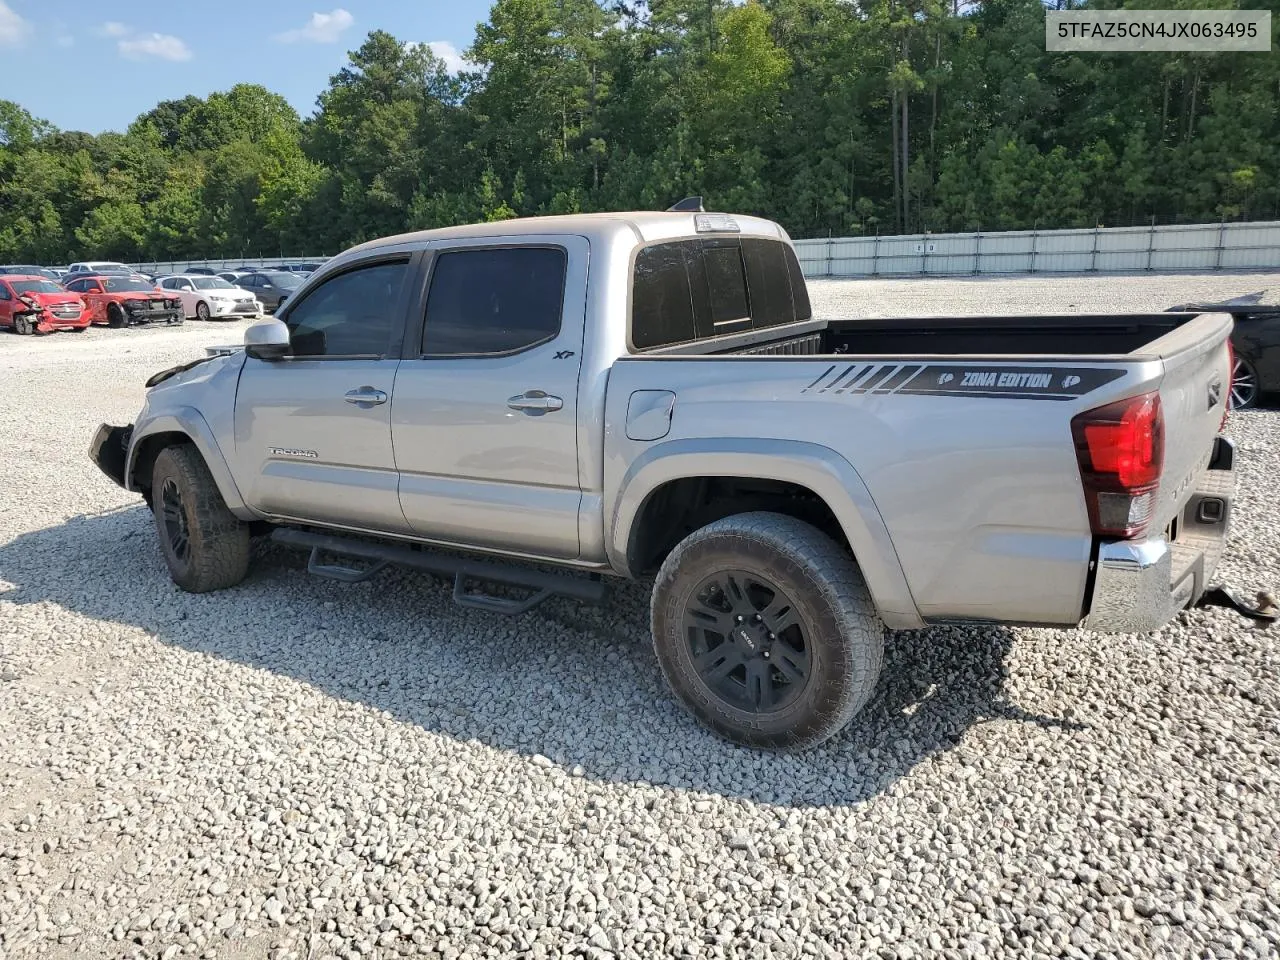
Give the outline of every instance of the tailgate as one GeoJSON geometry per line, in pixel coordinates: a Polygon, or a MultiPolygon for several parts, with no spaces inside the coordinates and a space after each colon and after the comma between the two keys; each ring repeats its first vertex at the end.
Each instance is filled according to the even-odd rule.
{"type": "Polygon", "coordinates": [[[1229,314],[1201,314],[1196,319],[1154,342],[1144,352],[1156,353],[1163,362],[1164,371],[1159,390],[1165,425],[1164,463],[1152,529],[1158,531],[1165,529],[1191,495],[1200,476],[1207,470],[1215,436],[1219,433],[1230,393],[1230,349],[1228,344],[1233,321],[1229,314]]]}

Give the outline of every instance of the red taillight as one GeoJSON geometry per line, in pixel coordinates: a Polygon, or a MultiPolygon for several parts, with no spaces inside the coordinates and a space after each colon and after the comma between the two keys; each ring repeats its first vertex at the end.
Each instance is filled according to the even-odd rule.
{"type": "Polygon", "coordinates": [[[1158,393],[1149,393],[1081,413],[1072,419],[1072,430],[1092,528],[1094,534],[1124,538],[1138,537],[1145,532],[1154,508],[1156,492],[1163,466],[1164,428],[1160,399],[1158,393]]]}

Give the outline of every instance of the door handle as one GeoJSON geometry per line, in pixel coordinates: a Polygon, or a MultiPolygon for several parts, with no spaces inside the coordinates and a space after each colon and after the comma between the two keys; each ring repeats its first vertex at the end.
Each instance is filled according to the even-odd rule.
{"type": "Polygon", "coordinates": [[[347,392],[344,396],[344,400],[349,403],[360,405],[375,405],[384,403],[388,397],[387,393],[369,386],[364,386],[347,392]]]}
{"type": "Polygon", "coordinates": [[[531,414],[536,414],[560,410],[563,406],[563,401],[560,397],[549,395],[539,390],[530,390],[523,394],[511,397],[507,402],[507,406],[511,409],[524,411],[531,414]]]}

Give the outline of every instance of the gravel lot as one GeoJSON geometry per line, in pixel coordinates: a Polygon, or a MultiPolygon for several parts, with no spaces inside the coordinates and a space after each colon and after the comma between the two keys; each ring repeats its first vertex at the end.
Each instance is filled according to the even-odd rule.
{"type": "MultiPolygon", "coordinates": [[[[407,572],[348,587],[307,577],[301,556],[266,547],[242,587],[194,598],[169,584],[145,509],[102,477],[84,455],[93,426],[135,416],[147,374],[239,337],[242,322],[179,328],[61,335],[36,341],[0,334],[0,460],[5,466],[0,518],[0,957],[75,957],[576,956],[593,957],[1275,957],[1280,951],[1280,635],[1255,630],[1227,611],[1193,611],[1155,637],[1110,637],[1037,629],[935,629],[892,636],[881,690],[862,720],[837,740],[796,758],[762,755],[723,744],[698,728],[665,692],[649,643],[644,586],[624,586],[602,611],[557,602],[516,621],[452,607],[445,584],[407,572]]],[[[815,282],[817,312],[924,313],[1073,309],[1159,309],[1181,300],[1280,288],[1280,275],[815,282]]],[[[1242,458],[1242,496],[1224,578],[1243,587],[1280,584],[1280,414],[1265,410],[1233,416],[1242,458]]]]}

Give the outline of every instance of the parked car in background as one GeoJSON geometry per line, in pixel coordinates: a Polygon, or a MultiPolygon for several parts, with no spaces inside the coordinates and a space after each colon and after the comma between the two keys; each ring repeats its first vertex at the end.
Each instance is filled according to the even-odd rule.
{"type": "Polygon", "coordinates": [[[284,264],[268,269],[304,274],[309,274],[320,268],[323,265],[319,263],[297,263],[293,264],[284,264]]]}
{"type": "Polygon", "coordinates": [[[61,283],[61,278],[54,270],[36,265],[22,264],[0,265],[0,275],[19,275],[27,277],[36,276],[45,278],[57,283],[61,283]]]}
{"type": "Polygon", "coordinates": [[[180,325],[184,320],[181,300],[173,292],[167,295],[150,282],[135,274],[89,274],[73,278],[66,283],[67,290],[81,295],[88,307],[92,323],[114,327],[123,327],[144,323],[161,322],[180,325]]]}
{"type": "Polygon", "coordinates": [[[1255,293],[1216,303],[1188,303],[1169,308],[1169,312],[1221,312],[1231,314],[1234,322],[1231,340],[1234,353],[1231,393],[1233,409],[1246,409],[1257,406],[1270,394],[1280,393],[1280,304],[1260,304],[1262,293],[1255,293]]]}
{"type": "Polygon", "coordinates": [[[214,276],[217,272],[215,269],[207,267],[189,267],[183,272],[188,275],[199,275],[214,276]]]}
{"type": "Polygon", "coordinates": [[[17,333],[26,335],[51,332],[57,330],[83,330],[90,324],[90,315],[82,298],[78,295],[68,291],[55,281],[40,275],[6,275],[0,276],[0,327],[9,327],[17,333]]]}
{"type": "Polygon", "coordinates": [[[77,276],[91,274],[115,273],[120,274],[134,274],[134,270],[124,263],[109,261],[85,261],[71,264],[68,269],[68,276],[77,276]]]}
{"type": "Polygon", "coordinates": [[[291,272],[271,270],[263,270],[243,274],[234,282],[255,296],[267,311],[273,311],[303,283],[304,277],[291,272]]]}
{"type": "Polygon", "coordinates": [[[185,317],[206,321],[212,318],[223,319],[260,316],[264,312],[262,304],[249,292],[217,276],[193,275],[171,275],[159,279],[157,285],[166,292],[171,291],[182,301],[185,317]]]}

